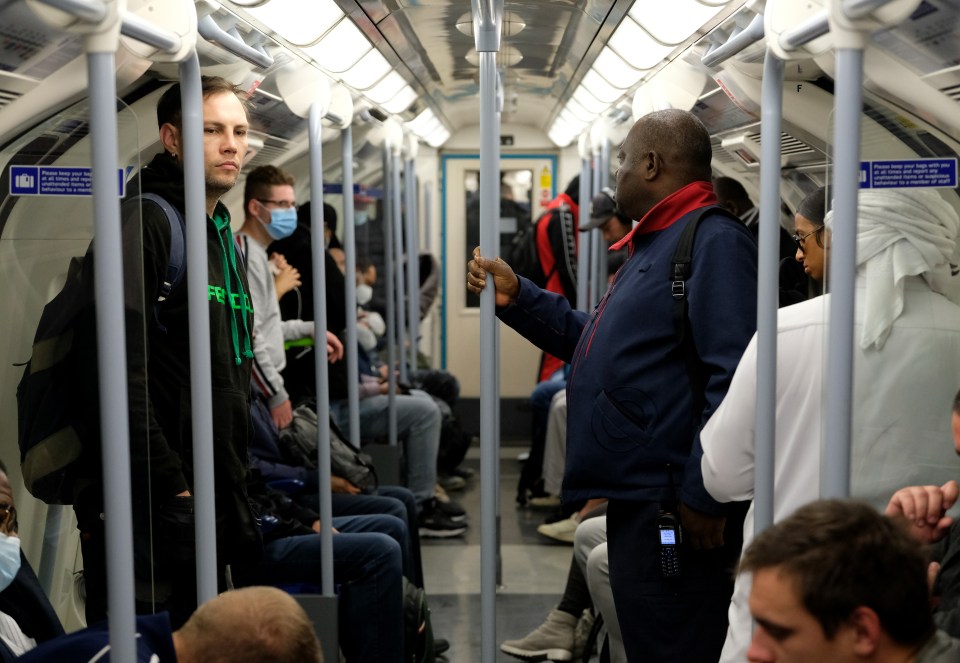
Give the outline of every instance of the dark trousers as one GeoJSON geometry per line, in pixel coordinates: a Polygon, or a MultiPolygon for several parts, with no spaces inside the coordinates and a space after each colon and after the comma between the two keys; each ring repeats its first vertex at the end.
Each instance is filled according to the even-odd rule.
{"type": "MultiPolygon", "coordinates": [[[[136,609],[137,614],[150,614],[162,611],[169,611],[172,628],[176,629],[183,625],[197,607],[196,561],[192,551],[194,543],[192,514],[177,525],[168,518],[161,519],[150,513],[142,513],[134,507],[134,561],[136,609]],[[151,530],[154,534],[151,546],[151,530]]],[[[80,532],[85,598],[85,615],[88,625],[107,618],[107,578],[105,528],[103,517],[102,498],[98,487],[88,489],[79,496],[74,507],[80,532]]],[[[225,589],[225,568],[218,561],[218,587],[225,589]]]]}
{"type": "Polygon", "coordinates": [[[661,662],[713,663],[719,659],[727,628],[727,612],[733,586],[733,569],[739,556],[742,533],[743,510],[738,508],[736,516],[728,517],[724,547],[707,551],[692,550],[685,542],[680,545],[681,577],[665,579],[661,573],[659,532],[657,522],[661,504],[653,502],[626,502],[610,500],[607,513],[607,526],[610,581],[628,660],[632,662],[655,663],[661,662]]]}

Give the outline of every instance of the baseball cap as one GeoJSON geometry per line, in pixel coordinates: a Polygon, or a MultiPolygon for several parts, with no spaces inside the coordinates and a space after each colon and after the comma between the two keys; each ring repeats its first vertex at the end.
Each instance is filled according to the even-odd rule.
{"type": "Polygon", "coordinates": [[[579,231],[586,231],[598,228],[605,223],[616,214],[616,204],[614,198],[614,192],[609,188],[605,187],[600,193],[591,199],[591,210],[589,220],[584,224],[580,224],[579,231]]]}

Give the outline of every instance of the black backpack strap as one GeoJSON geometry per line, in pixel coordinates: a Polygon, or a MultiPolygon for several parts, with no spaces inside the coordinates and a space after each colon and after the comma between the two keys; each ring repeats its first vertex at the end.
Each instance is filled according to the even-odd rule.
{"type": "Polygon", "coordinates": [[[683,353],[688,375],[692,385],[699,393],[705,385],[701,371],[699,359],[692,343],[687,300],[688,291],[686,282],[691,273],[693,247],[697,228],[702,220],[707,216],[716,215],[724,216],[740,223],[740,219],[727,210],[719,206],[708,206],[700,210],[695,217],[688,221],[679,238],[671,260],[669,276],[671,283],[671,293],[674,300],[672,319],[677,338],[676,348],[683,353]]]}
{"type": "Polygon", "coordinates": [[[128,200],[128,204],[132,205],[134,200],[142,206],[142,201],[148,201],[158,206],[162,212],[169,225],[170,231],[170,253],[166,269],[157,300],[153,306],[155,323],[161,331],[166,332],[165,328],[160,322],[161,305],[179,285],[183,279],[186,269],[185,219],[177,208],[164,198],[154,193],[143,193],[128,200]]]}
{"type": "Polygon", "coordinates": [[[138,198],[150,201],[160,207],[170,227],[171,247],[164,281],[161,286],[160,296],[157,301],[164,301],[182,280],[186,268],[185,257],[186,250],[185,241],[185,222],[182,214],[164,198],[152,193],[143,193],[138,198]]]}

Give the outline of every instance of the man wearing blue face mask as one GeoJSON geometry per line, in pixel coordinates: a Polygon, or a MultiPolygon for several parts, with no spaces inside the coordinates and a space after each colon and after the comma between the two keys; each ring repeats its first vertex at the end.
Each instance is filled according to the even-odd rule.
{"type": "MultiPolygon", "coordinates": [[[[286,363],[284,341],[312,337],[315,323],[298,319],[282,320],[274,280],[273,264],[265,248],[273,241],[289,237],[297,227],[297,218],[293,176],[276,167],[267,165],[256,168],[247,176],[244,193],[244,222],[237,235],[238,250],[246,264],[251,298],[254,309],[254,357],[253,380],[267,403],[278,430],[287,427],[292,420],[292,406],[281,375],[286,363]]],[[[327,333],[328,360],[334,361],[342,357],[342,345],[335,335],[327,333]]]]}
{"type": "Polygon", "coordinates": [[[16,513],[11,486],[8,479],[6,466],[0,460],[0,662],[6,663],[43,642],[64,634],[63,628],[28,562],[21,552],[16,513]]]}

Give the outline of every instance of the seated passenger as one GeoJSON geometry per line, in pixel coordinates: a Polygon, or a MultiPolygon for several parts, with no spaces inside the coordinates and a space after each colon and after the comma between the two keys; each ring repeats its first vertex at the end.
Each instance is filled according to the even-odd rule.
{"type": "MultiPolygon", "coordinates": [[[[348,663],[400,663],[403,651],[402,572],[402,550],[406,537],[405,525],[396,517],[371,515],[332,519],[334,581],[339,586],[338,619],[340,647],[348,663]]],[[[248,487],[251,498],[259,506],[265,553],[259,562],[234,566],[232,576],[236,586],[263,585],[321,586],[321,537],[316,536],[322,526],[316,513],[297,504],[284,495],[268,488],[255,479],[248,487]]]]}
{"type": "Polygon", "coordinates": [[[907,661],[915,663],[951,663],[960,660],[960,642],[937,630],[929,611],[926,563],[919,546],[894,523],[876,512],[870,505],[849,501],[832,500],[809,503],[786,519],[762,532],[748,547],[741,562],[741,571],[754,574],[749,604],[756,626],[746,658],[753,663],[786,663],[792,661],[868,662],[907,661]]]}
{"type": "MultiPolygon", "coordinates": [[[[313,624],[298,603],[284,591],[269,587],[249,587],[223,593],[200,606],[180,629],[172,631],[168,613],[137,617],[136,659],[139,663],[174,662],[182,663],[322,663],[323,659],[313,624]]],[[[94,626],[48,641],[17,660],[29,663],[106,663],[111,661],[108,626],[105,621],[94,626]]]]}
{"type": "MultiPolygon", "coordinates": [[[[401,546],[404,575],[418,587],[423,587],[423,577],[415,500],[410,490],[397,486],[377,486],[375,494],[363,494],[361,490],[344,478],[332,474],[331,478],[332,498],[332,513],[334,517],[361,515],[388,515],[396,517],[404,523],[407,537],[401,546]]],[[[319,474],[315,463],[294,458],[281,446],[280,438],[262,398],[252,397],[252,432],[250,448],[252,466],[258,471],[265,482],[293,479],[303,483],[302,492],[290,495],[296,501],[315,512],[319,510],[319,474]]],[[[286,430],[285,435],[313,434],[314,441],[317,428],[298,425],[286,430]]]]}
{"type": "MultiPolygon", "coordinates": [[[[582,655],[594,622],[590,594],[582,567],[572,559],[560,603],[550,611],[542,624],[522,638],[503,641],[500,646],[501,651],[519,659],[539,661],[544,660],[560,661],[579,660],[582,655]]],[[[584,516],[584,520],[605,517],[606,507],[605,502],[584,516]]]]}
{"type": "MultiPolygon", "coordinates": [[[[293,176],[273,166],[261,166],[251,171],[247,177],[244,190],[244,222],[237,234],[238,251],[246,266],[254,317],[253,350],[255,358],[253,366],[254,381],[266,400],[278,430],[285,428],[292,421],[292,405],[281,374],[286,364],[283,342],[313,337],[315,325],[312,320],[292,319],[281,319],[274,274],[265,247],[272,241],[289,236],[297,226],[293,176]]],[[[332,362],[341,358],[343,353],[342,345],[335,335],[327,332],[327,359],[332,362]]]]}
{"type": "MultiPolygon", "coordinates": [[[[935,576],[932,588],[934,611],[934,620],[938,627],[953,637],[960,637],[960,556],[960,523],[945,514],[956,503],[960,489],[956,480],[951,480],[941,486],[930,485],[905,487],[895,493],[886,507],[886,515],[904,519],[910,535],[926,546],[930,546],[930,575],[935,576]]],[[[960,391],[954,398],[951,424],[954,450],[960,455],[960,391]]]]}
{"type": "Polygon", "coordinates": [[[7,474],[7,467],[0,460],[0,661],[7,663],[39,644],[62,635],[64,631],[60,622],[20,546],[17,517],[12,490],[7,474]]]}
{"type": "MultiPolygon", "coordinates": [[[[934,191],[865,190],[859,194],[858,263],[855,326],[851,494],[883,509],[891,494],[904,485],[945,481],[957,474],[957,461],[942,444],[949,433],[948,422],[931,403],[930,394],[953,393],[960,370],[960,307],[931,289],[938,276],[948,276],[960,221],[955,210],[934,191]]],[[[827,316],[831,294],[781,309],[778,314],[774,521],[778,521],[819,496],[823,409],[824,399],[831,397],[823,377],[827,359],[827,316]]],[[[726,397],[701,433],[704,454],[701,463],[705,488],[718,501],[737,501],[753,499],[754,479],[757,345],[755,336],[743,355],[726,397]]],[[[740,574],[729,611],[730,623],[722,661],[743,661],[750,637],[750,620],[747,604],[749,574],[740,574]]],[[[743,528],[745,543],[753,537],[752,505],[743,528]]],[[[832,221],[832,211],[826,216],[828,228],[832,221]]],[[[806,246],[815,244],[808,236],[806,246]]]]}

